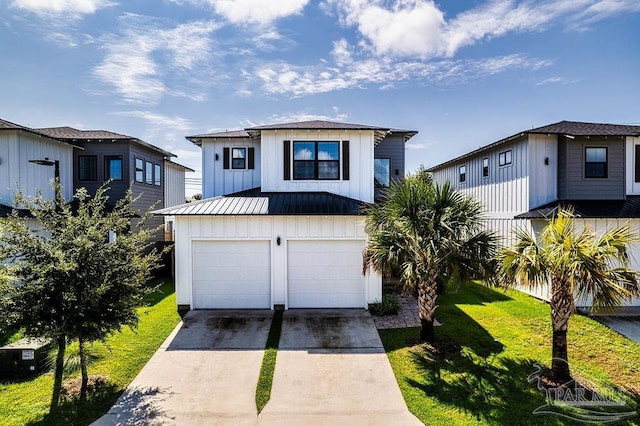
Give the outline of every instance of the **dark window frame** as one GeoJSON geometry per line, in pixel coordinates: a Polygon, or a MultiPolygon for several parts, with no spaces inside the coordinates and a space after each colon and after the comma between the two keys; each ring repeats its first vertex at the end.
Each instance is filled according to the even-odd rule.
{"type": "Polygon", "coordinates": [[[124,178],[124,163],[122,155],[109,155],[104,157],[104,174],[105,180],[122,181],[124,178]],[[120,164],[120,178],[112,178],[110,165],[112,160],[119,160],[120,164]]]}
{"type": "Polygon", "coordinates": [[[299,140],[297,141],[293,141],[293,180],[340,180],[340,164],[342,154],[341,153],[341,141],[325,140],[299,140]],[[320,144],[328,144],[335,145],[335,151],[337,154],[337,160],[322,160],[318,158],[320,144]],[[313,159],[307,160],[301,160],[295,158],[297,144],[313,144],[313,159]],[[320,177],[320,169],[322,164],[335,164],[335,175],[331,177],[320,177]],[[307,166],[312,165],[313,170],[312,177],[299,177],[295,170],[302,168],[304,164],[307,166]]]}
{"type": "Polygon", "coordinates": [[[247,170],[247,147],[231,147],[231,170],[247,170]],[[242,157],[235,157],[236,152],[240,152],[240,151],[244,152],[242,157]]]}
{"type": "Polygon", "coordinates": [[[374,158],[374,187],[377,188],[387,188],[390,186],[391,180],[391,169],[390,167],[391,163],[391,159],[387,157],[383,158],[374,158]],[[387,163],[387,169],[386,184],[382,183],[377,179],[376,178],[376,163],[375,165],[376,160],[381,161],[386,161],[387,163]]]}
{"type": "Polygon", "coordinates": [[[465,183],[466,181],[466,164],[464,165],[459,166],[459,182],[461,183],[465,183]]]}
{"type": "Polygon", "coordinates": [[[161,186],[162,182],[161,178],[162,174],[161,167],[159,164],[154,163],[153,167],[154,167],[153,179],[154,181],[154,186],[161,186]]]}
{"type": "Polygon", "coordinates": [[[98,164],[97,159],[97,155],[78,155],[77,159],[78,169],[78,181],[97,181],[98,177],[97,176],[98,164]],[[84,177],[83,171],[87,172],[86,163],[84,169],[81,164],[83,160],[93,160],[91,165],[93,170],[88,170],[90,175],[89,177],[84,177]],[[93,172],[91,175],[91,171],[93,172]]]}
{"type": "Polygon", "coordinates": [[[587,179],[604,179],[608,178],[608,147],[602,146],[585,146],[584,149],[584,177],[587,179]],[[604,150],[605,156],[605,161],[587,161],[587,151],[592,149],[596,150],[604,150]],[[601,165],[602,169],[602,173],[598,173],[594,174],[594,167],[589,167],[589,165],[601,165]]]}
{"type": "Polygon", "coordinates": [[[489,176],[489,159],[490,158],[486,157],[482,159],[482,177],[484,178],[488,178],[489,176]]]}
{"type": "Polygon", "coordinates": [[[153,185],[154,181],[153,176],[153,162],[149,161],[145,161],[145,175],[144,173],[145,179],[145,184],[149,185],[153,185]]]}
{"type": "Polygon", "coordinates": [[[134,172],[135,182],[138,183],[144,183],[145,177],[145,160],[139,157],[134,157],[134,172]],[[138,165],[138,162],[141,162],[141,166],[139,169],[138,165]],[[138,173],[140,173],[140,177],[138,177],[138,173]]]}
{"type": "Polygon", "coordinates": [[[499,167],[511,165],[512,163],[512,156],[513,158],[512,150],[505,150],[507,151],[500,152],[499,155],[499,167]]]}

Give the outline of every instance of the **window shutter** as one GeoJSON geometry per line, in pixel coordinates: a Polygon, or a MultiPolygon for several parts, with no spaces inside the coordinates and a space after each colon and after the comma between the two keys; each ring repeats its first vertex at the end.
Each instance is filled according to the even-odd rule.
{"type": "Polygon", "coordinates": [[[249,147],[248,150],[248,156],[247,160],[248,164],[248,169],[255,169],[255,148],[251,147],[249,147]]]}
{"type": "Polygon", "coordinates": [[[223,149],[223,168],[225,169],[229,169],[230,167],[230,149],[226,147],[224,148],[223,149]]]}
{"type": "Polygon", "coordinates": [[[635,182],[640,182],[640,145],[636,145],[635,148],[635,182]]]}
{"type": "Polygon", "coordinates": [[[285,140],[283,144],[284,154],[284,180],[291,180],[291,159],[290,146],[290,142],[289,140],[285,140]]]}
{"type": "Polygon", "coordinates": [[[349,145],[349,141],[342,141],[342,175],[343,180],[349,180],[349,145]]]}

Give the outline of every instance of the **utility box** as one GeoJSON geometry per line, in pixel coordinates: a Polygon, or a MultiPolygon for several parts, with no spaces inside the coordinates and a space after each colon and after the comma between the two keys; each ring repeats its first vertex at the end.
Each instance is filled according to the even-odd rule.
{"type": "Polygon", "coordinates": [[[48,352],[51,347],[51,342],[47,339],[25,338],[13,343],[0,347],[0,377],[15,377],[33,375],[43,371],[45,366],[48,352]]]}

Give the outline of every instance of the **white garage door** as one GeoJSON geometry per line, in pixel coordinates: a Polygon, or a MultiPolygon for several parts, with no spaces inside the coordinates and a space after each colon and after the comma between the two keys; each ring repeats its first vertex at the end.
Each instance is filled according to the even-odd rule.
{"type": "Polygon", "coordinates": [[[365,306],[365,280],[361,272],[363,241],[288,241],[288,308],[347,308],[356,307],[361,308],[365,306]]]}
{"type": "Polygon", "coordinates": [[[270,308],[271,280],[270,266],[271,262],[269,241],[193,241],[193,309],[206,309],[227,308],[231,309],[270,308]]]}

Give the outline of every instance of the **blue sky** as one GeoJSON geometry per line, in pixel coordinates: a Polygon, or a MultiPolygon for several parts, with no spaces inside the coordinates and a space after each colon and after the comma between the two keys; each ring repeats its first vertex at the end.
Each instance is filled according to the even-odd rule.
{"type": "Polygon", "coordinates": [[[640,124],[640,0],[472,0],[467,1],[387,0],[0,0],[0,118],[31,127],[71,126],[83,129],[104,129],[134,136],[178,154],[177,161],[194,169],[187,192],[194,193],[201,169],[199,149],[184,139],[185,135],[265,124],[318,119],[419,130],[407,146],[407,167],[430,166],[525,129],[563,120],[640,124]]]}

